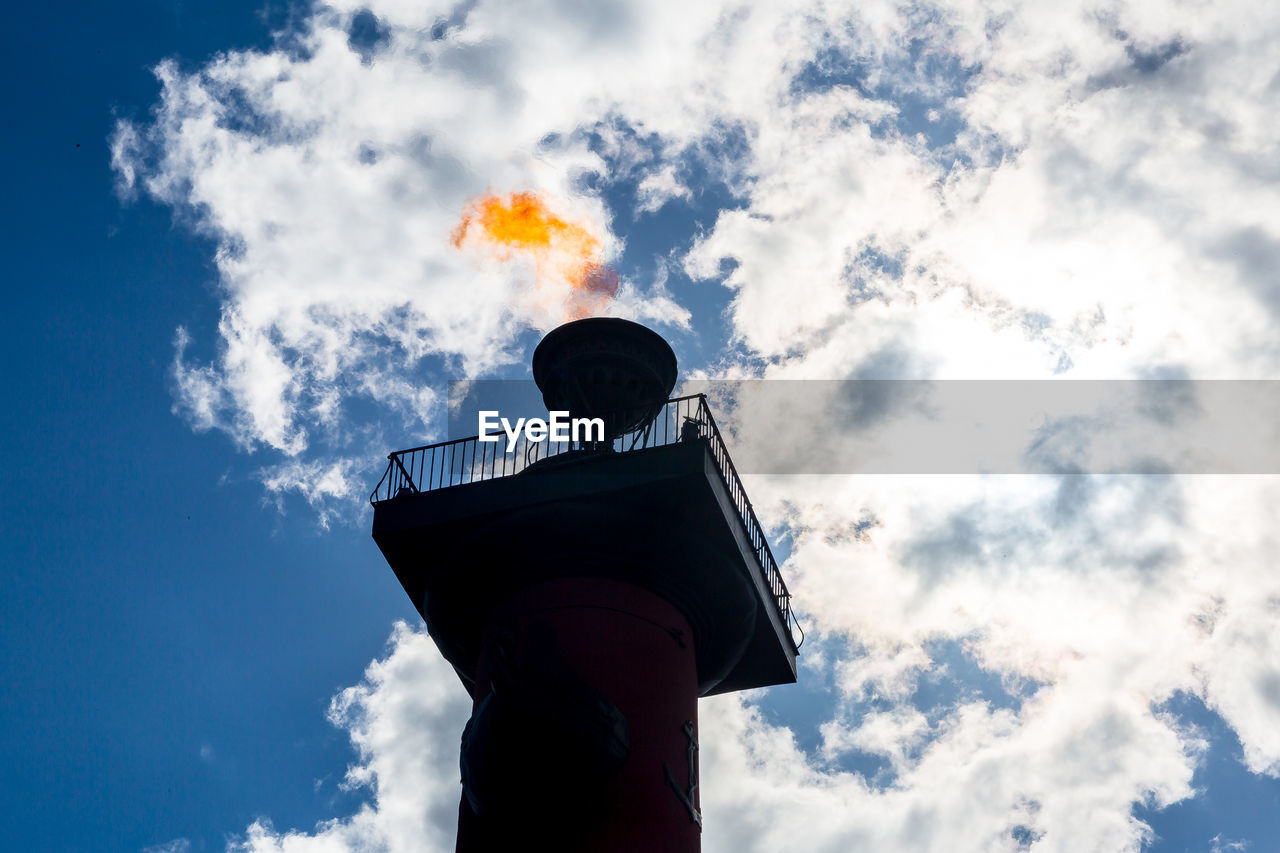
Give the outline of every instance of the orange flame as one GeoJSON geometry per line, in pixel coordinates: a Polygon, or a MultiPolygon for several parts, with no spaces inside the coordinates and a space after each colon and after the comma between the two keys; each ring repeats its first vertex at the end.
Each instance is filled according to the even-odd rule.
{"type": "Polygon", "coordinates": [[[540,290],[564,293],[565,313],[571,320],[584,317],[602,309],[619,289],[618,273],[602,262],[602,242],[586,226],[566,220],[555,214],[538,194],[533,192],[514,192],[505,197],[490,194],[472,199],[464,209],[462,218],[451,234],[451,243],[458,248],[468,245],[485,247],[501,260],[509,260],[516,251],[532,256],[540,290]]]}

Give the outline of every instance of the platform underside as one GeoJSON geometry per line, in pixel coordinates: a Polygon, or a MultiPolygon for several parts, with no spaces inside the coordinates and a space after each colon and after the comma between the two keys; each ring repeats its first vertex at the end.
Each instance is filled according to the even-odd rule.
{"type": "Polygon", "coordinates": [[[536,465],[519,474],[396,498],[375,505],[373,536],[445,656],[472,691],[483,633],[491,614],[515,591],[546,580],[578,576],[601,577],[633,583],[664,597],[685,614],[694,630],[701,696],[796,681],[796,649],[705,441],[692,441],[619,454],[608,454],[536,465]]]}

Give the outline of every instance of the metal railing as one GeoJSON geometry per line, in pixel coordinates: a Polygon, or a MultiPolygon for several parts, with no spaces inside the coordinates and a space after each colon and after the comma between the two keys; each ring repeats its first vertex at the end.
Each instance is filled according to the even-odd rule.
{"type": "Polygon", "coordinates": [[[481,442],[478,435],[389,453],[387,470],[369,497],[373,506],[408,495],[486,481],[518,474],[535,463],[557,457],[630,452],[695,440],[705,441],[763,574],[763,578],[783,624],[800,630],[800,640],[791,639],[797,650],[803,642],[803,632],[790,609],[790,595],[761,525],[748,498],[704,395],[700,394],[666,400],[646,426],[607,442],[528,442],[521,436],[512,452],[507,452],[507,437],[501,434],[497,442],[481,442]]]}

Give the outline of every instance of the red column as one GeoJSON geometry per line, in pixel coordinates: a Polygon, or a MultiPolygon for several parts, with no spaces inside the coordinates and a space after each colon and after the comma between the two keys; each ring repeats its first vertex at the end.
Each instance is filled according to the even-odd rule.
{"type": "MultiPolygon", "coordinates": [[[[491,718],[499,719],[487,733],[519,730],[519,737],[495,740],[505,746],[488,750],[485,767],[490,779],[518,780],[519,804],[480,801],[481,814],[474,813],[465,794],[461,803],[457,849],[467,852],[535,847],[565,851],[673,851],[695,853],[700,849],[697,778],[697,680],[694,639],[687,619],[665,600],[633,584],[593,578],[566,578],[538,584],[516,593],[490,620],[479,666],[474,711],[478,712],[496,682],[498,691],[489,701],[491,718]],[[559,701],[592,705],[585,697],[601,696],[625,717],[630,751],[620,766],[606,772],[558,743],[574,740],[545,710],[559,701]],[[566,678],[590,688],[545,690],[533,704],[540,710],[513,724],[510,710],[531,705],[511,699],[533,683],[569,684],[566,678]],[[513,672],[521,687],[503,689],[513,672]]],[[[567,709],[560,719],[579,719],[567,709]]]]}

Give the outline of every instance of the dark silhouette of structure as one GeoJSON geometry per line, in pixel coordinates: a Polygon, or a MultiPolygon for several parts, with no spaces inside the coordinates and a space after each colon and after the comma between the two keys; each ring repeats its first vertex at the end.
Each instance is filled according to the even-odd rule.
{"type": "Polygon", "coordinates": [[[676,357],[663,339],[643,326],[620,319],[596,318],[569,323],[550,332],[534,351],[533,372],[548,408],[606,420],[605,440],[572,445],[527,443],[514,454],[504,453],[505,444],[462,439],[390,454],[388,469],[373,496],[373,537],[473,700],[473,713],[462,735],[462,784],[457,850],[517,850],[532,846],[565,851],[697,851],[700,846],[697,697],[795,681],[797,645],[791,632],[790,597],[703,396],[668,399],[676,380],[676,357]]]}

